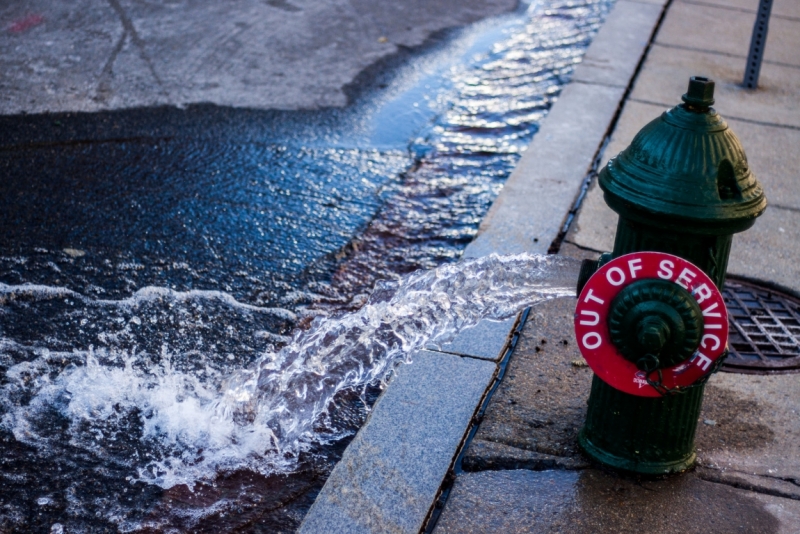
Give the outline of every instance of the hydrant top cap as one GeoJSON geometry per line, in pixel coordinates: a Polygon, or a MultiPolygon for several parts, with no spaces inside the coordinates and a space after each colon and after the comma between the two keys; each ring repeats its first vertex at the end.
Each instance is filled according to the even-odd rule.
{"type": "Polygon", "coordinates": [[[641,129],[627,148],[610,160],[600,173],[599,184],[610,207],[622,216],[646,224],[711,235],[733,234],[749,228],[766,207],[766,199],[762,188],[750,169],[741,143],[722,118],[710,105],[714,102],[714,81],[707,78],[692,77],[683,103],[667,111],[641,129]]]}
{"type": "Polygon", "coordinates": [[[715,101],[713,97],[715,85],[714,81],[704,77],[692,76],[689,83],[688,91],[682,96],[682,100],[687,104],[700,108],[707,108],[713,105],[715,101]]]}

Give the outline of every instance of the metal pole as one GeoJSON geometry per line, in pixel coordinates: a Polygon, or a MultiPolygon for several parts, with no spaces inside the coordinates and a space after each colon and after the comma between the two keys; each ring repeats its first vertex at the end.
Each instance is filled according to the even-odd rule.
{"type": "Polygon", "coordinates": [[[768,27],[772,4],[772,0],[760,0],[756,18],[751,39],[750,49],[746,66],[743,84],[745,88],[752,89],[757,88],[759,75],[767,37],[768,27]]]}

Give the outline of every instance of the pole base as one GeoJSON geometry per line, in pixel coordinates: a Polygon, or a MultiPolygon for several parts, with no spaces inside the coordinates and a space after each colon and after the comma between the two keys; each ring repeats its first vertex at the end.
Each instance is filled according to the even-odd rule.
{"type": "Polygon", "coordinates": [[[604,465],[620,470],[634,473],[650,475],[660,475],[678,473],[682,472],[693,466],[696,460],[696,454],[693,450],[683,458],[667,462],[649,461],[642,461],[634,459],[620,457],[612,454],[593,444],[585,435],[585,429],[582,429],[579,434],[578,441],[581,448],[590,458],[604,465]]]}

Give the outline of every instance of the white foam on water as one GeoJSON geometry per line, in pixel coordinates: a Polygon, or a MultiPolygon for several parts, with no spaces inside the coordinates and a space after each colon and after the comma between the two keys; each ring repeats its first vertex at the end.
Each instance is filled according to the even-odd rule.
{"type": "MultiPolygon", "coordinates": [[[[70,445],[110,462],[134,468],[140,480],[167,488],[186,483],[190,488],[198,481],[213,481],[219,473],[245,469],[264,474],[291,472],[300,452],[353,431],[336,424],[330,407],[339,393],[384,381],[394,368],[430,341],[443,342],[485,318],[502,319],[544,300],[573,294],[578,261],[554,256],[491,256],[410,274],[396,282],[380,282],[367,302],[357,312],[314,320],[308,330],[296,331],[284,349],[263,351],[254,363],[231,373],[229,354],[185,348],[178,332],[192,329],[192,322],[163,320],[209,300],[222,304],[218,317],[272,313],[276,311],[239,304],[231,296],[216,292],[179,292],[149,287],[121,301],[94,300],[62,288],[29,285],[0,287],[4,304],[20,301],[24,312],[37,314],[36,304],[58,299],[83,302],[83,309],[67,308],[61,319],[69,319],[79,330],[114,309],[108,328],[116,324],[123,309],[121,333],[106,338],[135,340],[136,317],[157,316],[156,328],[172,327],[174,344],[162,344],[158,352],[125,348],[126,344],[52,351],[42,343],[26,344],[0,339],[0,351],[26,354],[26,360],[9,367],[0,395],[3,410],[2,425],[13,432],[16,439],[45,450],[66,437],[70,445]],[[56,416],[69,422],[66,431],[48,422],[56,416]],[[137,440],[136,444],[115,454],[115,444],[137,440]]],[[[255,320],[250,337],[264,334],[255,320]]],[[[203,340],[210,348],[213,339],[203,340]]]]}

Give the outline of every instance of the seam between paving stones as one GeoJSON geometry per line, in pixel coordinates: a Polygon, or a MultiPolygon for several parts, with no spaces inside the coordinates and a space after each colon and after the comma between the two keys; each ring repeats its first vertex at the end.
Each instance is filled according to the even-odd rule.
{"type": "Polygon", "coordinates": [[[620,119],[625,104],[629,99],[637,79],[652,48],[656,43],[656,37],[663,23],[669,8],[674,0],[668,0],[663,4],[661,12],[653,28],[648,41],[630,78],[613,116],[595,154],[589,169],[582,182],[581,187],[570,209],[564,217],[562,228],[548,249],[548,253],[558,253],[562,244],[569,232],[570,228],[578,213],[589,188],[597,175],[604,152],[610,142],[613,133],[620,119]]]}
{"type": "Polygon", "coordinates": [[[755,484],[742,480],[732,480],[723,478],[723,473],[731,473],[759,478],[769,480],[785,482],[799,487],[800,485],[796,480],[792,479],[762,475],[758,475],[736,470],[722,470],[701,466],[693,472],[700,479],[709,482],[723,485],[756,493],[764,494],[794,500],[800,500],[797,494],[783,491],[773,488],[761,487],[755,484]],[[719,476],[712,476],[716,474],[719,476]]]}
{"type": "MultiPolygon", "coordinates": [[[[709,54],[739,59],[747,60],[748,56],[746,55],[727,52],[683,45],[656,41],[655,44],[661,47],[709,54]]],[[[800,69],[800,65],[791,64],[767,59],[763,59],[761,64],[769,64],[785,68],[800,69]]]]}
{"type": "Polygon", "coordinates": [[[563,243],[564,242],[569,244],[583,251],[592,252],[600,254],[607,251],[596,249],[591,247],[579,244],[569,239],[564,239],[563,243]]]}
{"type": "MultiPolygon", "coordinates": [[[[581,187],[570,209],[565,218],[562,229],[551,244],[548,253],[554,253],[558,251],[580,206],[593,179],[596,176],[600,161],[620,118],[625,103],[629,98],[639,74],[654,43],[659,30],[662,25],[668,10],[673,0],[668,0],[663,4],[661,12],[653,28],[647,43],[627,84],[613,116],[600,142],[590,165],[589,171],[582,181],[581,187]]],[[[498,367],[499,371],[493,384],[479,407],[482,413],[487,408],[492,395],[496,390],[505,374],[505,370],[512,355],[529,310],[526,310],[524,315],[511,340],[512,345],[498,367]]],[[[456,458],[456,467],[460,464],[467,446],[472,441],[481,421],[473,422],[456,458]]],[[[444,478],[450,487],[440,489],[440,495],[432,505],[431,512],[436,509],[439,501],[443,501],[438,509],[440,513],[444,506],[455,477],[444,478]]],[[[437,516],[432,519],[430,512],[423,532],[430,533],[435,529],[437,516]]],[[[589,85],[619,88],[623,87],[587,81],[574,80],[574,82],[589,85]]]]}
{"type": "MultiPolygon", "coordinates": [[[[558,470],[563,471],[582,471],[593,467],[581,452],[580,459],[587,463],[570,466],[562,464],[553,466],[554,465],[522,465],[525,461],[521,460],[508,460],[508,463],[502,462],[496,462],[490,467],[471,469],[467,472],[501,471],[518,470],[525,470],[537,472],[558,470]]],[[[556,460],[564,460],[571,461],[577,458],[573,456],[564,456],[553,454],[544,454],[528,449],[521,448],[501,442],[490,442],[496,443],[523,453],[534,453],[541,454],[556,460]]],[[[542,458],[540,459],[532,459],[527,461],[534,462],[545,462],[549,459],[542,458]]]]}
{"type": "MultiPolygon", "coordinates": [[[[734,121],[743,122],[756,125],[772,127],[793,130],[800,130],[800,126],[781,124],[755,120],[731,115],[726,113],[725,117],[726,121],[734,121]]],[[[643,104],[664,107],[665,110],[674,107],[674,103],[669,104],[661,102],[653,101],[634,97],[630,97],[629,101],[635,102],[643,104]]]]}
{"type": "MultiPolygon", "coordinates": [[[[396,376],[378,400],[366,423],[350,444],[300,526],[300,532],[351,532],[356,533],[379,532],[416,532],[411,525],[422,525],[429,507],[422,509],[412,503],[411,509],[407,508],[410,495],[397,492],[398,500],[391,500],[389,508],[382,506],[382,501],[368,500],[360,503],[361,497],[371,493],[359,481],[368,483],[377,477],[381,479],[375,487],[380,493],[393,492],[396,487],[392,482],[395,476],[402,483],[406,475],[417,476],[404,465],[397,472],[393,466],[394,448],[379,447],[381,454],[375,455],[375,448],[369,445],[385,440],[387,429],[380,430],[381,426],[391,425],[392,418],[380,417],[379,433],[364,437],[370,430],[386,399],[391,397],[389,413],[398,409],[398,401],[405,402],[417,395],[415,381],[409,382],[410,369],[403,369],[405,376],[396,376]],[[325,512],[313,511],[320,503],[325,512]],[[366,470],[356,465],[366,460],[366,470]],[[354,447],[358,452],[367,452],[365,457],[353,452],[354,447]],[[328,499],[321,498],[328,489],[328,499]],[[346,465],[349,452],[351,465],[346,465]],[[359,521],[354,514],[363,514],[359,521]],[[392,473],[392,478],[386,478],[386,473],[392,473]]],[[[448,443],[462,443],[467,428],[472,424],[477,410],[484,398],[497,376],[497,366],[486,360],[475,358],[471,360],[490,373],[483,375],[470,394],[470,398],[477,399],[457,407],[460,431],[452,427],[447,434],[448,443]]],[[[452,463],[459,446],[448,445],[443,449],[439,447],[433,449],[436,455],[447,457],[438,459],[436,472],[424,478],[426,489],[421,504],[433,498],[428,490],[439,491],[452,463]],[[446,460],[448,469],[442,468],[446,460]]],[[[439,353],[426,349],[418,351],[425,354],[429,365],[435,363],[439,357],[447,357],[450,362],[466,362],[467,358],[456,355],[439,353]]],[[[426,450],[414,446],[415,441],[411,440],[411,449],[402,454],[420,452],[426,450]]],[[[415,401],[405,406],[414,412],[415,401]]],[[[436,377],[429,368],[425,377],[436,377]]],[[[388,430],[393,439],[403,439],[388,430]]],[[[421,427],[424,442],[426,427],[421,427]]],[[[402,489],[409,490],[410,486],[400,484],[402,489]]],[[[471,363],[472,371],[478,370],[471,363]]]]}
{"type": "Polygon", "coordinates": [[[440,514],[443,509],[455,481],[456,476],[461,472],[461,464],[464,455],[474,437],[491,400],[503,379],[511,358],[529,314],[530,307],[519,314],[510,332],[503,350],[504,354],[497,364],[494,377],[477,406],[469,426],[466,431],[450,465],[443,482],[426,516],[421,532],[428,534],[432,533],[436,526],[440,514]]]}
{"type": "MultiPolygon", "coordinates": [[[[460,357],[465,358],[484,361],[492,361],[484,357],[471,355],[462,353],[444,351],[444,350],[440,351],[435,349],[424,349],[430,352],[437,352],[442,354],[446,354],[460,357]]],[[[507,342],[504,346],[505,347],[507,346],[507,342]]],[[[502,352],[506,349],[504,348],[501,352],[502,352]]]]}

